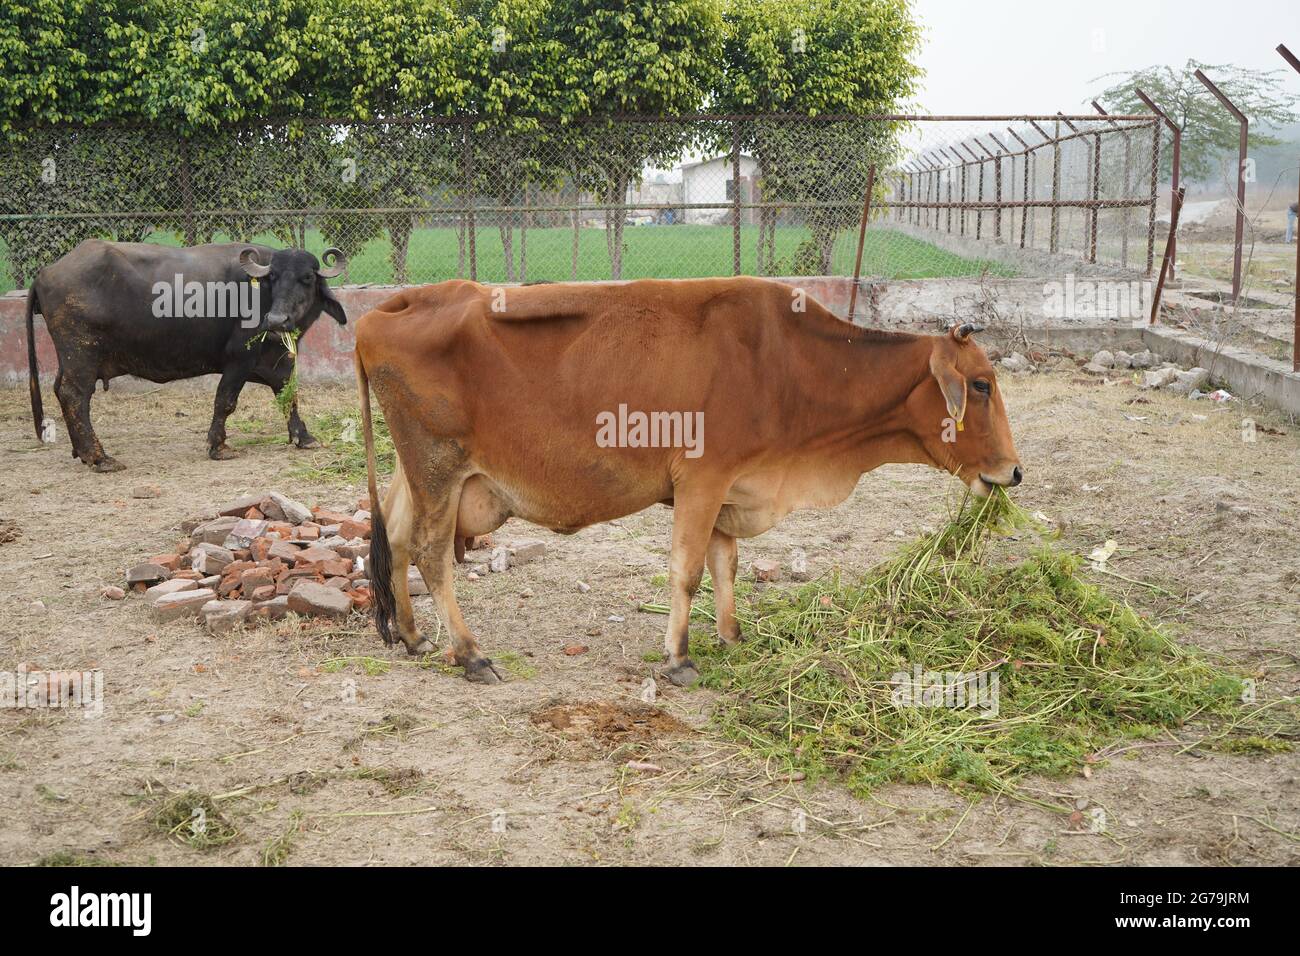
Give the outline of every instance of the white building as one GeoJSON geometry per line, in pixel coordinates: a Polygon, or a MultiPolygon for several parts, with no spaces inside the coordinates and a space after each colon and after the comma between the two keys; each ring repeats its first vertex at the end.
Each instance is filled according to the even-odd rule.
{"type": "MultiPolygon", "coordinates": [[[[683,213],[687,224],[716,224],[730,221],[731,211],[725,204],[731,203],[734,197],[733,166],[731,154],[726,154],[709,159],[683,164],[680,168],[682,179],[682,203],[687,207],[683,213]],[[693,209],[688,207],[694,203],[719,203],[719,209],[693,209]]],[[[746,204],[757,200],[758,192],[755,183],[761,172],[757,162],[752,156],[742,153],[740,157],[740,201],[746,204]]],[[[752,223],[757,221],[754,209],[742,210],[742,223],[752,223]]]]}

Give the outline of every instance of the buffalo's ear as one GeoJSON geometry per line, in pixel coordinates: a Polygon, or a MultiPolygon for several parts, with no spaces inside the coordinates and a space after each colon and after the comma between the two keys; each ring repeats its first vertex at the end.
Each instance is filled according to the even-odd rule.
{"type": "Polygon", "coordinates": [[[335,319],[338,324],[345,325],[347,320],[347,315],[341,302],[335,297],[326,280],[322,278],[320,282],[320,292],[323,302],[322,311],[335,319]]]}
{"type": "Polygon", "coordinates": [[[963,421],[966,405],[966,379],[957,369],[950,356],[944,354],[944,350],[936,348],[932,353],[930,364],[931,371],[938,383],[945,400],[949,414],[959,425],[963,421]]]}

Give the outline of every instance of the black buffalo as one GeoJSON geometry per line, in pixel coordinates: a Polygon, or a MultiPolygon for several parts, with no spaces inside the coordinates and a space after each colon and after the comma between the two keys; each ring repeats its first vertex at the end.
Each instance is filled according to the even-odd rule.
{"type": "MultiPolygon", "coordinates": [[[[26,316],[32,408],[38,437],[42,431],[43,416],[32,315],[42,313],[58,356],[59,367],[54,386],[69,433],[73,454],[98,471],[115,471],[124,467],[103,450],[90,422],[90,402],[97,382],[128,374],[161,383],[213,373],[221,373],[208,438],[209,457],[220,460],[236,455],[226,444],[225,424],[246,381],[266,385],[279,395],[289,381],[295,362],[278,332],[306,331],[324,311],[343,325],[347,315],[326,281],[342,272],[345,262],[337,249],[325,251],[326,269],[309,252],[243,244],[213,244],[182,248],[89,240],[39,272],[29,292],[26,316]]],[[[289,439],[301,448],[317,445],[299,417],[295,398],[288,417],[289,439]]]]}

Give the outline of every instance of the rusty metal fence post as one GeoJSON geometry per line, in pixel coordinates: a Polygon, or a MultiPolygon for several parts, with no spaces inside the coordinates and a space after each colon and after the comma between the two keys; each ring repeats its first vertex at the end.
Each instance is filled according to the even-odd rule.
{"type": "MultiPolygon", "coordinates": [[[[1300,372],[1300,235],[1293,235],[1297,245],[1295,283],[1294,291],[1295,295],[1293,337],[1293,372],[1300,372]]],[[[1276,51],[1300,74],[1300,60],[1283,44],[1279,44],[1276,51]]],[[[1298,192],[1297,208],[1300,208],[1300,192],[1298,192]]]]}
{"type": "Polygon", "coordinates": [[[869,218],[876,171],[876,167],[873,162],[868,169],[867,180],[855,260],[854,273],[847,319],[852,322],[855,314],[857,294],[860,278],[866,231],[869,218]]]}
{"type": "MultiPolygon", "coordinates": [[[[1142,89],[1135,89],[1135,94],[1170,130],[1173,138],[1171,164],[1171,217],[1174,198],[1179,188],[1181,168],[1181,128],[1174,123],[1154,102],[1142,89]]],[[[1177,273],[1176,268],[1177,242],[1175,237],[1172,249],[1169,278],[1175,281],[1177,273]]],[[[1158,167],[1158,162],[1154,164],[1158,167]]]]}
{"type": "Polygon", "coordinates": [[[1201,70],[1197,69],[1193,74],[1239,122],[1239,131],[1237,181],[1237,207],[1235,223],[1233,266],[1233,305],[1237,304],[1241,289],[1242,277],[1241,273],[1244,235],[1245,197],[1245,181],[1248,146],[1248,119],[1208,78],[1201,70]]]}

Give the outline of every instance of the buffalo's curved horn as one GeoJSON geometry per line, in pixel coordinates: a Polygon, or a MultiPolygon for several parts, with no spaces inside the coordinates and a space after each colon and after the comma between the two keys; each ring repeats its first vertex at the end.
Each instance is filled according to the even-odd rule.
{"type": "Polygon", "coordinates": [[[346,269],[348,261],[342,251],[334,247],[330,247],[323,252],[321,259],[325,266],[317,269],[318,275],[324,278],[333,278],[339,276],[346,269]]]}
{"type": "Polygon", "coordinates": [[[242,249],[239,255],[239,262],[246,273],[252,277],[265,277],[271,270],[271,266],[261,264],[257,259],[257,250],[250,247],[242,249]]]}
{"type": "Polygon", "coordinates": [[[973,323],[965,323],[959,326],[954,326],[953,333],[954,338],[960,341],[968,338],[971,334],[984,331],[985,326],[973,323]]]}

